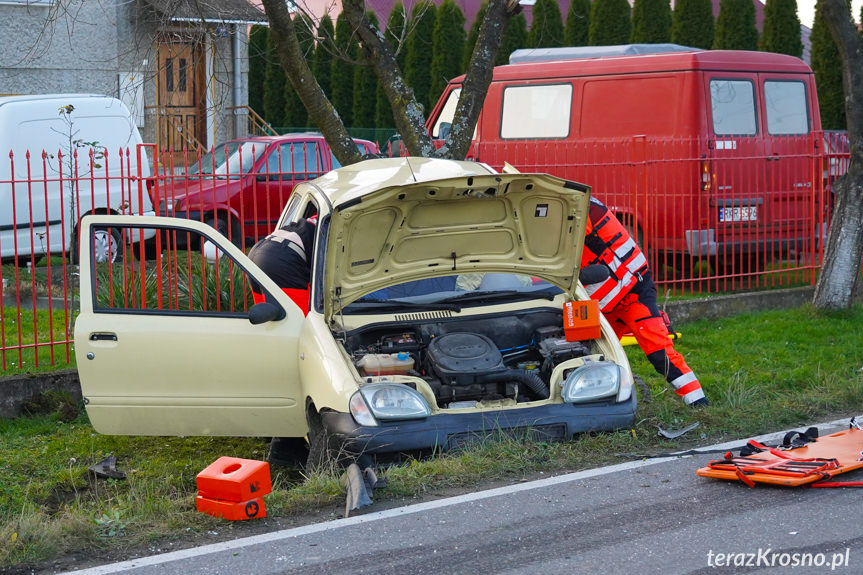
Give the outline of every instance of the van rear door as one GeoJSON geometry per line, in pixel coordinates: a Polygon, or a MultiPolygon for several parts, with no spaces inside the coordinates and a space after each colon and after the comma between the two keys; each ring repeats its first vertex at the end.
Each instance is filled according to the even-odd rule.
{"type": "Polygon", "coordinates": [[[759,79],[763,92],[764,111],[763,124],[767,154],[766,171],[766,204],[765,209],[770,216],[769,238],[774,252],[783,253],[812,249],[814,238],[813,214],[815,193],[814,184],[817,180],[812,170],[821,170],[813,163],[814,143],[812,137],[813,123],[810,84],[806,75],[772,74],[760,74],[759,79]]]}
{"type": "Polygon", "coordinates": [[[710,223],[715,232],[710,251],[722,271],[733,272],[737,269],[728,265],[736,261],[742,261],[750,254],[756,253],[764,231],[769,224],[770,213],[765,210],[765,175],[766,153],[763,135],[759,127],[759,93],[756,74],[718,72],[706,77],[708,98],[710,103],[711,147],[711,169],[713,180],[709,193],[710,223]]]}

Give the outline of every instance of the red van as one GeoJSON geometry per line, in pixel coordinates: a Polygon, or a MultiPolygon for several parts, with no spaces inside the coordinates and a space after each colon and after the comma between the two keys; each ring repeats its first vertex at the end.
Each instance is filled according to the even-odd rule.
{"type": "MultiPolygon", "coordinates": [[[[798,58],[772,53],[737,51],[704,51],[672,45],[516,50],[509,65],[496,67],[468,157],[500,169],[506,161],[522,171],[544,172],[591,185],[595,194],[625,222],[651,257],[654,270],[676,268],[678,277],[684,277],[696,259],[709,258],[717,272],[734,273],[760,269],[777,255],[793,255],[814,249],[823,231],[820,120],[813,71],[798,58]]],[[[433,137],[444,137],[451,121],[464,76],[452,79],[431,114],[427,125],[433,137]]]]}

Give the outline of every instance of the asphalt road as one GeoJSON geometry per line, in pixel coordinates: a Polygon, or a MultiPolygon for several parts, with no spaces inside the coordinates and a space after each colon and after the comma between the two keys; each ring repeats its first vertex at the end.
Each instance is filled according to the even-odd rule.
{"type": "Polygon", "coordinates": [[[689,574],[768,573],[772,574],[863,573],[863,523],[858,516],[863,489],[746,488],[743,484],[697,478],[694,471],[716,455],[700,455],[691,457],[635,462],[384,511],[80,571],[79,575],[130,573],[135,575],[250,574],[530,574],[689,574]]]}

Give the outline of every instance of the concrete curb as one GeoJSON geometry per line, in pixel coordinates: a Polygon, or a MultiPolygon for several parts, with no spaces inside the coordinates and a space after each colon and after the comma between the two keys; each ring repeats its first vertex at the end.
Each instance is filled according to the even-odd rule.
{"type": "Polygon", "coordinates": [[[59,391],[66,392],[77,401],[82,400],[82,395],[77,370],[73,369],[59,371],[11,376],[0,378],[0,419],[17,417],[22,414],[22,405],[49,391],[59,391]]]}
{"type": "Polygon", "coordinates": [[[693,321],[715,319],[751,312],[778,309],[787,309],[801,306],[811,302],[814,294],[814,286],[803,287],[706,297],[692,300],[672,301],[664,304],[660,301],[659,307],[666,311],[675,324],[693,321]]]}
{"type": "MultiPolygon", "coordinates": [[[[663,304],[660,300],[660,308],[664,309],[676,324],[708,319],[716,319],[749,312],[798,307],[812,301],[814,287],[805,287],[706,297],[692,300],[674,301],[663,304]]],[[[21,415],[21,405],[50,390],[59,390],[68,392],[75,400],[81,400],[82,396],[77,371],[73,369],[39,374],[13,376],[0,378],[0,418],[12,418],[21,415]]]]}

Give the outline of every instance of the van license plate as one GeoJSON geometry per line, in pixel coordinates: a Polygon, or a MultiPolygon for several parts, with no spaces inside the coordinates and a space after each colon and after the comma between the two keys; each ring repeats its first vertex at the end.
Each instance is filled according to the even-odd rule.
{"type": "Polygon", "coordinates": [[[740,206],[736,207],[719,208],[719,222],[732,222],[755,221],[757,220],[757,206],[740,206]]]}

